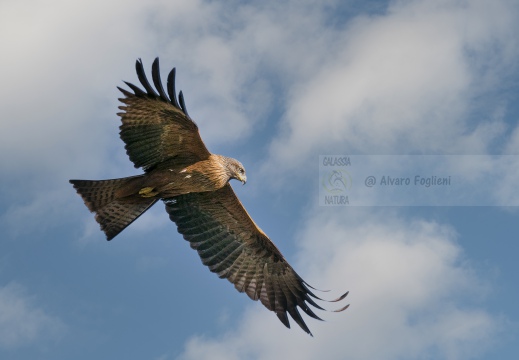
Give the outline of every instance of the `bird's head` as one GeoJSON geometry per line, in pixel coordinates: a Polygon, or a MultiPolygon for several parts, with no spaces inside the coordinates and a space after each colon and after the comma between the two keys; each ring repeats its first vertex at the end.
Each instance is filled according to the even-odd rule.
{"type": "Polygon", "coordinates": [[[236,179],[240,181],[244,184],[246,183],[247,179],[245,169],[243,165],[238,160],[230,158],[227,158],[227,168],[229,172],[230,179],[236,179]]]}

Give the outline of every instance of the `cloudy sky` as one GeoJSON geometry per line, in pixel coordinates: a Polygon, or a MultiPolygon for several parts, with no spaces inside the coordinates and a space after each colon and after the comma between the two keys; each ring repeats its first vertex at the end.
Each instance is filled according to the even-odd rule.
{"type": "Polygon", "coordinates": [[[509,198],[518,198],[516,187],[519,171],[510,168],[501,186],[486,189],[496,200],[496,206],[406,207],[319,206],[319,154],[396,155],[519,155],[519,6],[516,0],[422,0],[376,1],[345,0],[227,1],[180,0],[120,1],[0,0],[0,125],[0,357],[4,359],[295,359],[516,359],[519,354],[517,209],[503,206],[509,198]],[[139,174],[128,159],[118,135],[117,98],[123,80],[137,83],[134,61],[141,57],[148,72],[156,56],[160,56],[163,78],[173,66],[177,66],[177,87],[184,91],[187,107],[210,151],[241,159],[248,171],[248,185],[233,184],[246,208],[304,278],[315,287],[333,290],[323,296],[333,297],[348,289],[350,308],[342,313],[320,313],[326,322],[306,320],[315,337],[311,338],[295,325],[289,331],[268,311],[207,270],[170,221],[160,203],[109,243],[67,180],[72,178],[101,179],[139,174]]]}

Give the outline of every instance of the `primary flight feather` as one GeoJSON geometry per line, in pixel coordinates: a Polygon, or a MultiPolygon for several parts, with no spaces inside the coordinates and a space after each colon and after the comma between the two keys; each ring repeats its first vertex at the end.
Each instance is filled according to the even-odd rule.
{"type": "MultiPolygon", "coordinates": [[[[227,278],[239,292],[245,292],[252,300],[259,300],[268,309],[274,312],[285,326],[290,327],[287,312],[305,332],[312,334],[300,315],[298,307],[313,318],[321,320],[308,305],[324,310],[314,299],[322,300],[311,291],[311,287],[295,272],[274,244],[252,219],[236,196],[229,183],[232,178],[245,183],[247,179],[244,167],[238,160],[210,153],[201,139],[197,125],[188,115],[182,92],[177,100],[175,85],[175,68],[169,73],[166,90],[162,87],[158,57],[152,64],[152,78],[155,88],[149,83],[140,60],[136,62],[137,75],[145,91],[130,83],[125,82],[133,92],[118,88],[125,96],[119,100],[124,104],[118,114],[121,118],[120,137],[124,141],[127,154],[136,167],[144,169],[144,174],[120,179],[102,180],[70,180],[74,187],[96,219],[107,238],[111,240],[159,200],[163,200],[171,220],[176,223],[178,230],[198,253],[204,265],[221,278],[227,278]]],[[[331,302],[343,300],[347,293],[331,302]]],[[[335,311],[346,310],[347,305],[335,311]]]]}

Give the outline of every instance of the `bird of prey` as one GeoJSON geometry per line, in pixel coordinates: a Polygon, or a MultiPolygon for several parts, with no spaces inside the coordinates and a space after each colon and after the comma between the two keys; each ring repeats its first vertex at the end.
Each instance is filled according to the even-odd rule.
{"type": "MultiPolygon", "coordinates": [[[[245,292],[252,300],[259,300],[268,309],[274,312],[284,325],[290,328],[287,312],[304,331],[312,335],[298,311],[298,307],[311,317],[321,320],[308,305],[324,310],[314,299],[323,300],[315,295],[311,289],[315,290],[297,274],[274,244],[252,219],[235,194],[228,181],[235,179],[245,184],[247,179],[244,166],[235,159],[210,153],[200,137],[197,125],[188,114],[181,91],[177,100],[175,85],[175,68],[168,74],[166,92],[161,84],[158,57],[152,64],[153,88],[147,80],[141,59],[136,61],[136,72],[144,90],[130,83],[124,82],[133,92],[118,87],[124,96],[120,101],[125,105],[118,107],[123,111],[117,114],[121,117],[120,136],[125,144],[126,152],[136,168],[143,168],[144,174],[125,178],[105,180],[69,180],[90,211],[95,213],[95,218],[108,240],[112,239],[158,201],[162,199],[171,220],[176,223],[179,232],[199,254],[203,264],[220,277],[228,279],[239,292],[245,292]]],[[[338,302],[346,297],[346,293],[331,302],[338,302]]],[[[346,310],[347,305],[334,312],[346,310]]]]}

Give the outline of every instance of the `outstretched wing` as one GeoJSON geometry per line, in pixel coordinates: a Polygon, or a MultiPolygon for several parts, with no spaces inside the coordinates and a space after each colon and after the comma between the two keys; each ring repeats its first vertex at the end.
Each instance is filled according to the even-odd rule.
{"type": "Polygon", "coordinates": [[[133,91],[132,93],[119,87],[118,88],[126,97],[118,99],[126,105],[118,107],[124,112],[118,113],[122,120],[120,128],[120,137],[126,144],[125,148],[130,159],[137,168],[142,167],[146,172],[166,162],[185,164],[207,159],[210,154],[200,137],[197,125],[189,116],[186,109],[182,93],[179,94],[180,104],[177,100],[175,88],[175,67],[170,73],[167,80],[167,89],[169,97],[163,89],[159,69],[159,61],[157,57],[152,66],[152,77],[156,90],[148,82],[140,58],[136,63],[136,68],[139,79],[146,92],[131,83],[125,82],[133,91]]]}
{"type": "MultiPolygon", "coordinates": [[[[287,311],[305,332],[311,333],[298,311],[297,306],[311,317],[321,320],[308,305],[324,310],[312,298],[322,300],[313,294],[308,285],[291,267],[277,248],[249,216],[229,184],[221,189],[213,192],[191,193],[164,200],[169,217],[178,225],[178,230],[198,253],[204,265],[221,278],[227,278],[239,292],[244,292],[253,300],[260,300],[263,305],[275,313],[283,324],[290,328],[287,311]]],[[[342,296],[334,301],[341,301],[347,294],[342,296]]],[[[336,311],[346,310],[346,306],[336,311]]]]}

